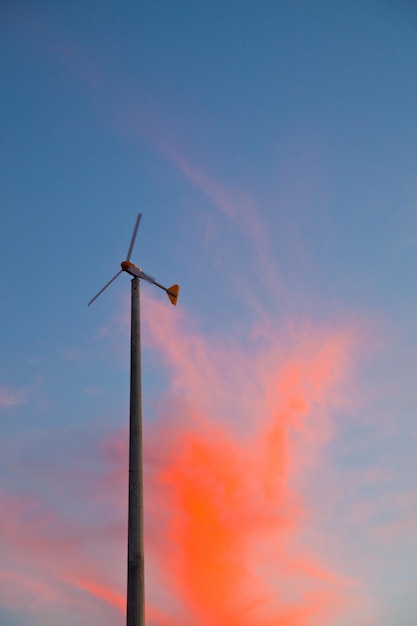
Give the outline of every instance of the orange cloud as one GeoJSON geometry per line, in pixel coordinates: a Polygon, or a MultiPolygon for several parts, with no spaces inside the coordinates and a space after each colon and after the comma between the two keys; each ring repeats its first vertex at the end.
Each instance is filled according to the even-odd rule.
{"type": "Polygon", "coordinates": [[[125,613],[126,607],[126,597],[124,594],[116,592],[108,586],[101,584],[96,580],[88,579],[82,576],[74,578],[69,577],[65,580],[77,588],[87,592],[96,598],[115,608],[123,614],[125,613]]]}
{"type": "MultiPolygon", "coordinates": [[[[100,607],[94,607],[93,599],[103,605],[124,613],[123,581],[115,581],[107,562],[112,550],[114,539],[105,527],[92,533],[89,529],[68,518],[61,512],[53,510],[38,498],[0,493],[0,534],[4,543],[2,547],[2,567],[0,571],[0,602],[11,609],[36,616],[36,620],[49,613],[50,607],[60,607],[63,616],[72,612],[82,611],[86,614],[96,613],[100,620],[100,607]]],[[[64,490],[71,484],[70,476],[61,475],[60,485],[64,490]]]]}
{"type": "MultiPolygon", "coordinates": [[[[303,325],[294,339],[271,334],[269,344],[262,343],[244,351],[226,339],[223,344],[200,335],[185,314],[173,316],[162,303],[147,296],[145,310],[145,333],[151,345],[160,351],[172,378],[172,390],[160,405],[158,421],[152,425],[147,444],[148,517],[147,536],[152,570],[158,570],[174,597],[182,603],[183,623],[206,625],[310,626],[328,624],[345,610],[352,582],[329,569],[298,537],[308,520],[309,509],[294,486],[299,473],[313,466],[333,431],[331,414],[341,406],[343,384],[349,370],[354,334],[350,328],[318,329],[303,325]]],[[[169,626],[169,620],[160,620],[161,626],[169,626]]]]}
{"type": "MultiPolygon", "coordinates": [[[[273,332],[273,324],[241,346],[233,339],[205,338],[180,307],[174,314],[165,302],[144,293],[143,341],[159,355],[171,382],[169,391],[159,398],[156,420],[145,420],[145,498],[147,626],[278,626],[334,626],[342,615],[348,615],[357,599],[355,583],[339,573],[305,539],[312,506],[298,486],[318,465],[324,446],[331,440],[334,430],[333,412],[344,406],[356,333],[351,327],[316,328],[305,323],[284,325],[282,333],[273,332]]],[[[98,527],[76,527],[66,513],[51,509],[35,498],[2,497],[0,528],[12,556],[5,560],[3,575],[12,605],[17,598],[20,572],[32,573],[39,585],[26,593],[32,599],[24,610],[34,610],[34,601],[46,605],[59,601],[63,608],[101,615],[122,616],[125,605],[125,590],[127,433],[116,433],[93,445],[100,469],[71,468],[59,473],[61,489],[72,485],[71,480],[86,486],[90,504],[95,508],[98,527]]]]}

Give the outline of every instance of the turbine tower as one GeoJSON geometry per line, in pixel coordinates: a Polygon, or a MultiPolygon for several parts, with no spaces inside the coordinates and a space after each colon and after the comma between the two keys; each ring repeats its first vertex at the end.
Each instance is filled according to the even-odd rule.
{"type": "Polygon", "coordinates": [[[144,279],[162,289],[166,292],[172,304],[176,306],[179,290],[179,286],[175,284],[167,288],[148,275],[139,267],[133,264],[130,260],[142,214],[138,214],[127,254],[126,260],[121,263],[121,269],[88,303],[89,307],[115,279],[124,271],[132,276],[131,287],[131,358],[130,381],[130,416],[129,439],[129,491],[128,514],[128,560],[127,583],[127,607],[126,626],[145,626],[144,555],[143,526],[143,482],[142,459],[142,405],[141,372],[140,321],[140,279],[144,279]]]}

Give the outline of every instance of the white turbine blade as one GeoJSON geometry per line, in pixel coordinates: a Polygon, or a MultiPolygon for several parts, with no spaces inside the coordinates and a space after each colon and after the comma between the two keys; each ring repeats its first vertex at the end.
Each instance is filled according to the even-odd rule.
{"type": "Polygon", "coordinates": [[[149,276],[142,271],[141,272],[141,278],[142,278],[150,282],[160,288],[166,292],[172,304],[176,307],[179,292],[180,288],[178,284],[171,285],[170,287],[166,287],[158,282],[153,278],[149,276]]]}
{"type": "Polygon", "coordinates": [[[90,306],[103,292],[123,271],[124,270],[120,270],[101,290],[89,301],[88,306],[90,306]]]}
{"type": "Polygon", "coordinates": [[[131,240],[126,259],[128,261],[130,261],[130,259],[135,241],[140,222],[142,215],[140,212],[137,217],[134,229],[131,240]]]}
{"type": "Polygon", "coordinates": [[[153,284],[157,284],[155,278],[152,277],[146,274],[145,272],[141,271],[141,275],[140,278],[145,280],[153,284]]]}

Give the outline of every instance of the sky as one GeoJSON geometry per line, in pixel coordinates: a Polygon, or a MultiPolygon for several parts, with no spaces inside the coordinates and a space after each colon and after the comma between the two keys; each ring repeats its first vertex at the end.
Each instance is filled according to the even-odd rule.
{"type": "Polygon", "coordinates": [[[1,159],[0,198],[1,327],[0,340],[0,624],[6,626],[121,626],[125,623],[129,382],[130,284],[124,274],[89,308],[86,303],[117,272],[126,254],[137,213],[144,213],[131,260],[164,285],[181,284],[176,309],[161,290],[141,281],[145,512],[146,626],[414,626],[417,617],[416,358],[417,164],[417,7],[407,0],[239,0],[200,2],[181,0],[34,2],[4,0],[0,3],[1,159]]]}

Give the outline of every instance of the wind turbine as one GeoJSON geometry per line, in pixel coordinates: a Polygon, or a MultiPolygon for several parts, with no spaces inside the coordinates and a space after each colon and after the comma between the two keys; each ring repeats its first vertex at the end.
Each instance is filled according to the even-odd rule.
{"type": "Polygon", "coordinates": [[[135,278],[139,279],[143,279],[157,286],[165,291],[173,305],[176,306],[179,290],[179,286],[175,284],[168,288],[159,283],[152,277],[148,275],[139,267],[130,262],[130,259],[134,245],[142,215],[140,212],[137,217],[127,255],[126,260],[121,262],[121,268],[111,280],[89,301],[88,306],[89,306],[98,298],[123,271],[127,272],[135,278]]]}
{"type": "Polygon", "coordinates": [[[126,622],[127,626],[145,626],[144,608],[145,604],[144,581],[143,507],[142,437],[142,401],[141,378],[140,327],[140,279],[144,279],[162,289],[166,292],[172,304],[176,305],[180,286],[176,284],[168,288],[163,286],[137,266],[133,264],[130,260],[142,214],[138,214],[127,254],[126,260],[121,263],[121,269],[88,303],[89,307],[117,277],[124,271],[132,276],[131,287],[131,359],[130,382],[130,417],[129,440],[129,492],[128,515],[128,561],[127,584],[127,613],[126,622]]]}

